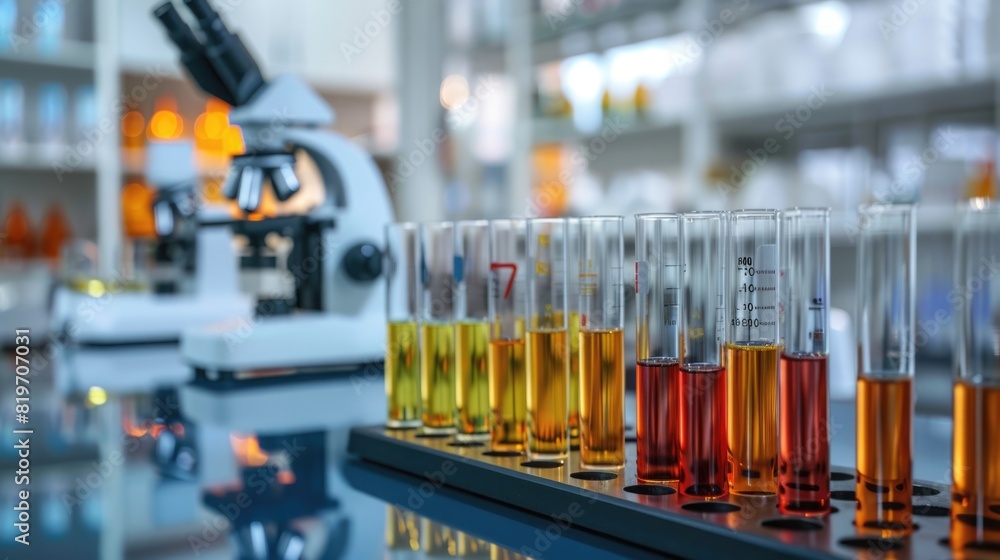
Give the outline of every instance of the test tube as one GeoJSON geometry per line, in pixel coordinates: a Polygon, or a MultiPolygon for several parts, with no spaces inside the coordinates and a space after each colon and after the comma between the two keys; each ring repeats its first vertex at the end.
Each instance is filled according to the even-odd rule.
{"type": "Polygon", "coordinates": [[[522,452],[526,443],[527,393],[527,382],[525,362],[525,320],[526,298],[525,221],[518,219],[490,221],[490,308],[489,399],[491,414],[491,447],[494,451],[511,452],[522,452]]]}
{"type": "Polygon", "coordinates": [[[729,484],[731,493],[741,495],[775,494],[778,457],[778,408],[779,324],[778,318],[779,212],[775,210],[741,210],[731,212],[728,219],[727,298],[730,319],[727,324],[726,349],[728,421],[729,484]]]}
{"type": "Polygon", "coordinates": [[[961,213],[958,230],[955,294],[960,294],[956,311],[959,337],[955,354],[956,372],[953,394],[953,415],[952,506],[950,544],[956,550],[972,547],[983,550],[1000,545],[1000,361],[996,344],[1000,337],[1000,281],[997,276],[1000,253],[1000,206],[986,199],[972,199],[961,213]]]}
{"type": "Polygon", "coordinates": [[[387,343],[385,359],[385,384],[387,399],[387,425],[394,428],[419,427],[421,423],[420,369],[418,346],[419,280],[420,245],[418,224],[413,223],[392,223],[385,227],[387,270],[387,343]]]}
{"type": "Polygon", "coordinates": [[[461,441],[484,441],[489,439],[489,385],[488,368],[489,328],[489,285],[490,271],[489,240],[489,222],[484,220],[457,222],[455,226],[456,246],[455,268],[457,291],[456,297],[455,352],[457,423],[457,439],[461,441]]]}
{"type": "Polygon", "coordinates": [[[722,352],[725,316],[724,297],[724,242],[725,214],[721,212],[690,212],[683,214],[681,226],[682,293],[681,312],[681,339],[679,440],[681,471],[679,487],[684,495],[713,498],[727,493],[726,466],[727,432],[726,375],[722,352]]]}
{"type": "Polygon", "coordinates": [[[569,412],[569,348],[567,334],[567,221],[559,218],[540,218],[527,221],[528,289],[528,310],[529,318],[526,344],[528,385],[527,396],[528,418],[528,455],[534,459],[565,459],[569,452],[568,422],[569,412]]]}
{"type": "Polygon", "coordinates": [[[568,318],[569,364],[569,419],[570,441],[571,448],[576,450],[579,446],[580,428],[580,323],[580,268],[582,262],[580,256],[580,218],[566,218],[568,235],[567,241],[568,269],[567,276],[568,290],[567,297],[569,313],[568,318]]]}
{"type": "Polygon", "coordinates": [[[681,398],[679,365],[680,361],[680,337],[681,247],[680,232],[681,216],[677,214],[636,214],[635,267],[636,317],[636,420],[637,478],[644,481],[660,482],[680,480],[681,466],[679,459],[680,441],[679,411],[681,398]]]}
{"type": "Polygon", "coordinates": [[[877,204],[860,208],[857,291],[859,296],[858,319],[859,372],[857,386],[856,433],[856,525],[859,530],[878,530],[884,538],[909,533],[912,527],[912,449],[914,323],[915,254],[916,250],[915,207],[911,205],[887,205],[877,204]]]}
{"type": "Polygon", "coordinates": [[[580,244],[579,299],[580,321],[579,345],[580,359],[580,459],[582,468],[619,468],[625,465],[625,445],[624,432],[625,410],[624,313],[623,299],[624,293],[623,263],[624,249],[623,219],[620,215],[580,218],[580,244]]]}
{"type": "Polygon", "coordinates": [[[423,430],[429,434],[446,434],[455,433],[456,386],[455,373],[454,307],[456,291],[454,267],[455,259],[454,223],[450,222],[420,224],[421,262],[421,313],[420,336],[421,391],[423,430]]]}
{"type": "Polygon", "coordinates": [[[781,261],[783,319],[781,323],[784,346],[781,358],[779,381],[780,408],[779,467],[779,507],[784,514],[821,515],[829,512],[830,504],[828,419],[829,413],[827,362],[829,340],[829,208],[796,209],[783,212],[781,261]]]}

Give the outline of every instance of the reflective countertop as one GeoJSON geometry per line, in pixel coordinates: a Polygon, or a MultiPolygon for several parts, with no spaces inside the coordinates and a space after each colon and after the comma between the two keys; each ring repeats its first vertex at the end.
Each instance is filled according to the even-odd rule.
{"type": "MultiPolygon", "coordinates": [[[[126,384],[121,391],[77,381],[67,383],[52,366],[32,373],[31,547],[14,543],[16,513],[10,506],[17,498],[11,474],[16,468],[13,403],[5,386],[0,404],[0,464],[6,472],[0,484],[0,557],[19,558],[139,559],[220,558],[522,558],[522,552],[535,558],[645,557],[650,554],[614,538],[604,537],[446,487],[436,489],[432,499],[412,500],[412,492],[427,480],[357,461],[346,455],[348,425],[310,434],[305,441],[321,441],[322,459],[313,488],[325,488],[325,500],[304,493],[274,494],[286,482],[289,462],[298,460],[294,450],[268,452],[253,434],[234,433],[221,426],[197,426],[164,412],[178,410],[175,380],[159,385],[126,384]],[[242,489],[248,501],[235,508],[208,507],[217,494],[242,489]],[[288,506],[296,513],[274,526],[253,521],[288,506]],[[246,476],[253,472],[273,475],[266,485],[246,476]],[[273,471],[259,470],[272,462],[277,465],[273,471]],[[270,543],[269,557],[260,553],[270,543]],[[303,503],[316,505],[312,512],[303,503]]],[[[915,426],[915,478],[942,484],[950,482],[950,420],[940,417],[918,417],[915,426]]],[[[831,414],[832,464],[854,465],[854,405],[834,402],[831,414]]],[[[333,407],[367,406],[362,398],[329,404],[333,407]]],[[[358,391],[382,392],[380,380],[358,387],[358,391]]],[[[1,371],[6,374],[14,360],[5,359],[1,371]]],[[[626,409],[635,415],[632,395],[626,409]]],[[[133,372],[103,372],[127,377],[133,372]]]]}

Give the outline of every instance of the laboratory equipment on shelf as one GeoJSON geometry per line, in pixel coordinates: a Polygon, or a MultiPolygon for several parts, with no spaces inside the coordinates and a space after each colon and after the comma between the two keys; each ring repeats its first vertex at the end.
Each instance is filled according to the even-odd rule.
{"type": "Polygon", "coordinates": [[[136,240],[137,254],[160,254],[156,263],[139,262],[136,274],[147,274],[146,267],[171,270],[168,278],[157,289],[126,289],[126,285],[133,280],[120,271],[116,278],[67,278],[71,281],[57,288],[53,301],[50,324],[53,331],[64,334],[69,344],[84,346],[112,346],[130,344],[178,343],[183,329],[233,319],[249,319],[253,312],[252,298],[239,290],[237,259],[232,250],[230,227],[216,222],[225,211],[207,206],[199,206],[196,200],[195,184],[197,177],[190,141],[152,142],[148,148],[145,176],[158,190],[154,211],[157,237],[151,241],[136,240]]]}
{"type": "Polygon", "coordinates": [[[829,209],[796,209],[783,211],[781,260],[783,316],[781,326],[783,345],[778,383],[780,412],[778,480],[778,504],[784,513],[796,515],[824,515],[830,510],[830,462],[828,381],[830,273],[829,209]]]}
{"type": "Polygon", "coordinates": [[[569,227],[566,220],[558,218],[534,218],[527,221],[528,321],[526,343],[528,389],[527,394],[528,424],[528,456],[533,459],[560,459],[568,457],[570,444],[569,437],[569,343],[567,333],[567,240],[569,227]]]}
{"type": "Polygon", "coordinates": [[[726,371],[723,360],[725,309],[724,259],[725,251],[725,212],[690,212],[683,215],[681,227],[682,296],[681,307],[681,349],[679,390],[681,397],[679,411],[679,455],[681,467],[679,489],[685,495],[710,498],[722,496],[728,492],[727,471],[727,440],[726,371]]]}
{"type": "Polygon", "coordinates": [[[489,383],[488,368],[489,328],[489,281],[490,277],[489,222],[484,220],[460,221],[455,224],[455,258],[454,262],[456,279],[455,326],[456,426],[458,441],[485,441],[489,439],[489,383]]]}
{"type": "Polygon", "coordinates": [[[490,437],[492,451],[497,452],[522,453],[527,442],[527,379],[525,359],[526,269],[525,247],[526,223],[522,218],[490,221],[490,268],[489,305],[490,345],[488,365],[489,369],[489,397],[491,418],[490,437]]]}
{"type": "MultiPolygon", "coordinates": [[[[253,315],[253,299],[239,290],[237,259],[232,250],[232,233],[229,227],[211,222],[224,212],[207,206],[199,207],[195,201],[196,172],[189,142],[156,142],[149,145],[145,176],[163,193],[156,217],[156,237],[149,240],[132,240],[136,255],[157,255],[139,262],[131,278],[122,271],[110,280],[78,275],[73,270],[66,271],[67,281],[56,289],[49,322],[59,338],[53,356],[57,381],[64,391],[71,394],[97,385],[112,394],[131,394],[179,384],[193,377],[191,368],[184,361],[178,344],[184,329],[230,320],[248,321],[253,315]],[[135,276],[145,275],[151,282],[137,282],[135,276]]],[[[73,251],[65,251],[67,268],[75,267],[73,251]]]]}
{"type": "Polygon", "coordinates": [[[579,220],[579,254],[570,257],[579,261],[579,295],[580,329],[579,335],[580,386],[578,395],[570,395],[570,399],[580,399],[580,452],[581,466],[585,468],[622,468],[625,463],[625,433],[624,290],[624,249],[623,218],[619,216],[606,217],[586,217],[579,220]]]}
{"type": "MultiPolygon", "coordinates": [[[[28,329],[39,341],[48,335],[49,327],[48,308],[54,280],[51,268],[48,263],[36,258],[38,237],[33,227],[26,207],[20,201],[14,200],[8,203],[2,216],[2,229],[0,233],[0,327],[11,331],[15,329],[28,329]]],[[[0,342],[0,347],[14,346],[13,338],[0,342]]],[[[4,98],[0,90],[0,102],[4,98]]]]}
{"type": "Polygon", "coordinates": [[[329,106],[300,79],[286,74],[266,81],[253,58],[205,0],[185,0],[185,4],[197,21],[200,37],[190,28],[170,2],[160,5],[154,12],[181,53],[181,62],[203,90],[233,105],[229,122],[241,128],[247,152],[234,158],[222,192],[248,214],[258,209],[266,178],[279,201],[287,200],[303,189],[302,179],[293,167],[297,159],[310,160],[318,171],[325,197],[309,214],[227,222],[234,232],[248,237],[250,254],[243,259],[244,267],[275,268],[279,264],[266,254],[266,238],[275,235],[291,239],[293,246],[285,267],[294,279],[294,294],[286,300],[271,302],[249,328],[245,322],[188,331],[181,342],[185,357],[203,379],[228,379],[246,373],[282,368],[311,369],[381,363],[384,357],[385,290],[380,243],[385,225],[393,221],[386,186],[371,157],[344,137],[320,128],[332,124],[335,115],[329,106]]]}
{"type": "Polygon", "coordinates": [[[952,491],[950,544],[954,550],[1000,550],[1000,363],[996,346],[1000,328],[1000,281],[995,276],[995,263],[1000,251],[1000,206],[987,198],[971,199],[961,211],[957,231],[955,285],[966,291],[956,311],[958,339],[954,354],[956,375],[953,392],[953,424],[952,491]]]}
{"type": "Polygon", "coordinates": [[[681,259],[681,214],[641,214],[635,216],[636,224],[635,252],[636,334],[636,471],[638,480],[654,482],[676,481],[680,479],[680,410],[682,395],[680,389],[680,339],[681,259]]]}
{"type": "Polygon", "coordinates": [[[779,274],[779,218],[777,210],[741,210],[729,213],[727,237],[729,241],[726,262],[728,320],[726,342],[729,475],[730,491],[736,494],[757,495],[777,493],[776,481],[778,457],[778,409],[779,329],[778,306],[779,274]]]}
{"type": "Polygon", "coordinates": [[[418,341],[419,285],[419,274],[420,252],[418,223],[407,222],[386,225],[386,231],[387,341],[384,367],[388,414],[387,425],[393,428],[420,427],[421,423],[420,366],[418,341]]]}
{"type": "Polygon", "coordinates": [[[877,204],[860,208],[860,235],[858,249],[858,337],[859,359],[856,411],[857,417],[856,462],[857,473],[856,494],[857,503],[856,524],[858,530],[888,536],[907,534],[912,530],[913,387],[915,340],[916,213],[914,205],[887,205],[877,204]]]}
{"type": "Polygon", "coordinates": [[[420,224],[420,247],[421,263],[420,286],[421,293],[420,316],[420,365],[422,417],[423,431],[428,434],[451,434],[456,432],[455,419],[456,395],[454,306],[456,292],[454,223],[450,222],[420,224]]]}

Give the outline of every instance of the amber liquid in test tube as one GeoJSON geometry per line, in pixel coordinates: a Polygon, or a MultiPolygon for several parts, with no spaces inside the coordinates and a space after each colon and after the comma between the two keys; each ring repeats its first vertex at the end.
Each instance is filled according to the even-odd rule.
{"type": "Polygon", "coordinates": [[[387,425],[394,428],[419,427],[421,422],[420,367],[418,345],[419,260],[419,244],[418,225],[414,223],[397,223],[386,226],[387,286],[387,311],[388,317],[385,365],[385,384],[388,410],[387,425]]]}
{"type": "Polygon", "coordinates": [[[681,467],[679,488],[684,495],[713,498],[725,495],[728,489],[726,477],[727,439],[726,373],[722,351],[725,318],[724,295],[724,248],[725,214],[721,212],[691,212],[683,214],[681,229],[682,249],[681,356],[679,390],[680,394],[679,419],[679,455],[681,467]]]}
{"type": "Polygon", "coordinates": [[[526,275],[525,244],[525,220],[495,220],[490,223],[490,283],[489,306],[490,329],[489,370],[489,397],[491,416],[491,448],[495,451],[520,452],[524,450],[527,438],[527,378],[525,360],[526,275]]]}
{"type": "Polygon", "coordinates": [[[489,439],[489,394],[488,357],[489,339],[488,304],[490,268],[489,245],[489,224],[486,220],[457,222],[455,226],[456,253],[455,266],[457,290],[456,296],[455,352],[457,423],[457,439],[461,441],[484,441],[489,439]]]}
{"type": "Polygon", "coordinates": [[[777,493],[776,479],[778,458],[778,380],[780,335],[778,318],[779,260],[779,216],[776,210],[742,210],[729,213],[727,268],[727,296],[730,318],[727,324],[727,371],[729,482],[731,492],[744,495],[765,495],[777,493]]]}
{"type": "Polygon", "coordinates": [[[580,297],[580,268],[582,264],[580,257],[580,220],[576,218],[566,218],[568,235],[567,244],[567,273],[568,291],[567,295],[568,315],[569,363],[569,424],[571,448],[576,450],[579,446],[580,428],[580,376],[581,372],[580,361],[580,330],[581,316],[579,307],[580,297]]]}
{"type": "Polygon", "coordinates": [[[955,551],[971,548],[1000,550],[1000,361],[995,344],[1000,332],[1000,280],[989,270],[1000,254],[1000,206],[988,199],[972,199],[963,210],[958,227],[957,244],[956,286],[967,287],[968,295],[957,310],[959,342],[955,354],[957,376],[954,383],[953,422],[952,497],[950,543],[955,551]]]}
{"type": "Polygon", "coordinates": [[[638,479],[651,482],[667,482],[680,480],[680,405],[681,401],[680,346],[681,241],[680,236],[681,215],[677,214],[638,214],[636,218],[636,256],[634,288],[636,293],[636,451],[636,470],[638,479]]]}
{"type": "Polygon", "coordinates": [[[624,247],[623,218],[619,216],[605,217],[586,217],[579,220],[580,250],[579,254],[580,366],[580,455],[582,468],[619,468],[625,465],[625,445],[624,432],[625,410],[624,313],[624,280],[623,265],[624,247]]]}
{"type": "Polygon", "coordinates": [[[829,209],[793,209],[783,213],[781,261],[784,316],[781,324],[784,344],[779,377],[780,412],[779,449],[779,507],[784,514],[823,515],[830,511],[829,454],[829,409],[827,368],[829,321],[829,209]]]}
{"type": "Polygon", "coordinates": [[[857,389],[857,472],[856,495],[858,503],[855,524],[859,530],[873,532],[884,537],[907,534],[912,530],[912,516],[913,380],[916,230],[915,225],[915,208],[911,205],[874,205],[861,208],[857,291],[859,298],[858,314],[859,370],[857,389]]]}
{"type": "Polygon", "coordinates": [[[528,419],[528,455],[535,459],[562,459],[569,456],[569,343],[567,333],[567,222],[562,219],[530,219],[527,223],[528,326],[526,344],[528,388],[527,395],[528,419]]]}
{"type": "Polygon", "coordinates": [[[449,222],[424,224],[420,225],[421,255],[421,316],[420,335],[421,391],[423,431],[430,434],[455,433],[456,394],[454,305],[456,292],[454,223],[449,222]]]}

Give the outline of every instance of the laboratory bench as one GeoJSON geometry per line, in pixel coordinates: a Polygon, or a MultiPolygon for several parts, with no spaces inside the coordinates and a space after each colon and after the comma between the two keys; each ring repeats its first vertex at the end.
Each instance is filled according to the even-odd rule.
{"type": "MultiPolygon", "coordinates": [[[[840,511],[830,518],[794,523],[778,513],[771,497],[742,502],[731,498],[720,501],[738,504],[740,512],[674,512],[685,501],[673,493],[630,494],[622,489],[634,485],[634,393],[627,393],[629,465],[613,480],[576,478],[575,453],[562,469],[531,469],[518,466],[526,458],[479,457],[488,447],[449,446],[451,439],[417,438],[415,433],[374,426],[345,427],[309,437],[323,439],[324,456],[314,476],[325,476],[326,495],[303,501],[302,496],[256,495],[257,485],[242,482],[250,503],[229,510],[217,497],[238,487],[239,472],[261,456],[244,435],[209,426],[158,427],[141,421],[158,401],[168,400],[169,389],[118,394],[81,388],[66,394],[41,370],[36,383],[39,442],[45,440],[32,471],[32,553],[29,557],[170,559],[179,558],[236,558],[236,550],[251,551],[263,543],[280,541],[284,547],[303,545],[308,558],[431,558],[441,556],[479,558],[635,558],[683,556],[780,557],[875,557],[871,551],[841,546],[840,541],[857,533],[851,525],[855,427],[853,403],[835,402],[831,406],[830,435],[835,495],[849,498],[831,502],[840,511]],[[185,440],[196,457],[196,467],[180,470],[163,459],[165,430],[176,446],[185,440]],[[295,520],[280,525],[280,535],[253,523],[261,516],[254,504],[294,511],[295,520]],[[484,467],[494,472],[479,485],[470,473],[484,467]],[[457,477],[443,471],[446,467],[467,473],[457,477]],[[778,530],[762,523],[778,520],[778,530]],[[315,512],[300,506],[313,503],[315,512]]],[[[919,498],[927,517],[916,518],[921,528],[897,550],[885,550],[889,557],[946,558],[951,552],[937,536],[947,535],[949,498],[951,423],[948,417],[918,415],[915,421],[914,479],[935,493],[919,498]]],[[[0,513],[0,556],[22,558],[12,543],[12,509],[0,513]]],[[[0,452],[0,464],[10,465],[10,444],[0,452]]],[[[6,480],[0,490],[10,503],[12,486],[6,480]]],[[[3,431],[10,432],[9,415],[3,415],[3,431]]],[[[372,383],[372,391],[381,391],[381,383],[372,383]]]]}

